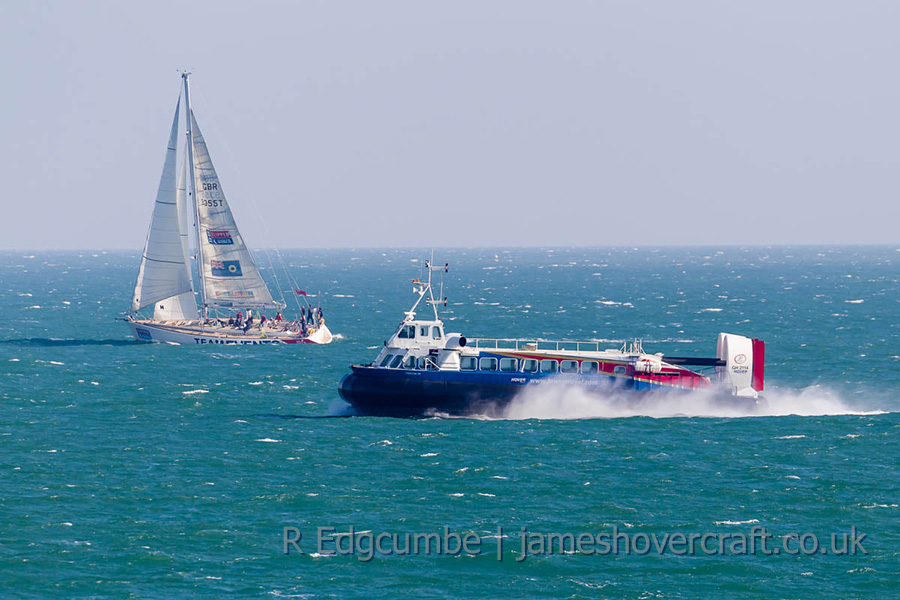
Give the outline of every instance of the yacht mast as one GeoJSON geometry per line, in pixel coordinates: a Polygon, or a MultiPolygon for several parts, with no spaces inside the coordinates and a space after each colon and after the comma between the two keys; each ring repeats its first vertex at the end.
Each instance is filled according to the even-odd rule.
{"type": "Polygon", "coordinates": [[[187,116],[186,147],[187,165],[189,171],[187,193],[189,197],[195,221],[195,236],[197,255],[198,269],[200,280],[201,302],[201,315],[204,320],[208,317],[208,307],[207,303],[205,278],[200,235],[200,217],[196,194],[193,143],[193,118],[190,99],[189,77],[191,72],[183,72],[185,103],[187,116]]]}

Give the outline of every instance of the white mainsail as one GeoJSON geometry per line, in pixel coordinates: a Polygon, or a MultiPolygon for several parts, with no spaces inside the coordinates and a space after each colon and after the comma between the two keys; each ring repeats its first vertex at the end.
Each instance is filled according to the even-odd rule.
{"type": "Polygon", "coordinates": [[[193,143],[194,188],[198,231],[199,256],[203,297],[203,303],[208,306],[233,307],[273,307],[277,306],[238,230],[204,140],[193,114],[191,114],[191,138],[193,143]]]}
{"type": "Polygon", "coordinates": [[[133,298],[132,310],[137,311],[156,302],[191,292],[192,286],[181,237],[181,230],[176,195],[176,171],[178,124],[180,97],[174,117],[163,170],[142,258],[133,298]]]}

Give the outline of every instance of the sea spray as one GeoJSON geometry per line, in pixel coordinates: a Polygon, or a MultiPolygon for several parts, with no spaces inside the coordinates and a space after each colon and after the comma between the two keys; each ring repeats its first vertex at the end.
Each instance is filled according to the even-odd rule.
{"type": "Polygon", "coordinates": [[[795,415],[810,416],[865,414],[878,414],[884,411],[868,407],[852,406],[833,391],[820,386],[812,386],[798,391],[776,390],[767,392],[758,400],[725,396],[712,391],[639,393],[623,390],[598,393],[572,384],[572,386],[537,386],[526,388],[505,407],[494,407],[478,415],[503,419],[562,419],[617,418],[642,416],[656,418],[689,417],[724,417],[728,418],[795,415]]]}

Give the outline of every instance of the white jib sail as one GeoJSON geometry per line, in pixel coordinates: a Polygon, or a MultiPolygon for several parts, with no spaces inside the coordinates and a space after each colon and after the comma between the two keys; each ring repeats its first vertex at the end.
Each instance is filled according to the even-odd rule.
{"type": "Polygon", "coordinates": [[[176,158],[178,115],[180,104],[180,98],[176,109],[160,183],[142,258],[131,309],[136,311],[164,299],[191,291],[191,283],[181,239],[176,197],[176,158]]]}
{"type": "Polygon", "coordinates": [[[236,307],[276,307],[275,302],[238,230],[227,202],[204,140],[196,121],[191,114],[194,162],[194,186],[197,206],[200,267],[203,271],[204,293],[204,302],[211,306],[236,307]]]}
{"type": "MultiPolygon", "coordinates": [[[[160,301],[155,304],[153,319],[161,321],[172,320],[189,320],[200,319],[193,290],[193,284],[190,291],[160,301]]],[[[190,272],[188,232],[190,228],[187,215],[188,211],[187,190],[187,153],[185,148],[185,159],[181,165],[179,180],[176,195],[176,202],[180,235],[188,280],[192,283],[192,278],[190,272]]]]}

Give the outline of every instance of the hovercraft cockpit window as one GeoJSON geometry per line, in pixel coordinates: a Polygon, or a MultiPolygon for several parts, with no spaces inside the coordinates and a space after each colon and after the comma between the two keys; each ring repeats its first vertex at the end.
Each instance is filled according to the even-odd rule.
{"type": "Polygon", "coordinates": [[[472,371],[476,370],[477,366],[477,361],[476,357],[469,356],[465,356],[460,358],[460,370],[465,371],[472,371]]]}
{"type": "Polygon", "coordinates": [[[441,339],[442,336],[441,333],[440,327],[436,326],[432,326],[432,338],[435,339],[441,339]]]}
{"type": "Polygon", "coordinates": [[[528,373],[533,373],[538,372],[538,361],[534,359],[524,359],[522,363],[522,371],[528,373]]]}
{"type": "Polygon", "coordinates": [[[513,358],[502,358],[499,363],[501,371],[508,372],[515,372],[517,369],[518,363],[517,359],[513,358]]]}
{"type": "Polygon", "coordinates": [[[553,373],[557,372],[559,363],[555,360],[548,360],[541,360],[541,372],[546,373],[553,373]]]}
{"type": "Polygon", "coordinates": [[[577,373],[578,369],[578,361],[574,360],[565,360],[560,362],[560,373],[577,373]]]}
{"type": "Polygon", "coordinates": [[[497,371],[497,359],[492,357],[488,358],[482,358],[480,361],[480,370],[487,371],[497,371]]]}
{"type": "Polygon", "coordinates": [[[406,326],[402,326],[397,336],[398,338],[409,339],[415,339],[415,327],[411,325],[406,326]]]}

